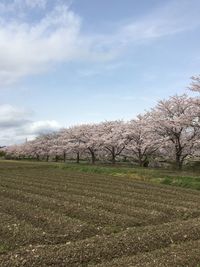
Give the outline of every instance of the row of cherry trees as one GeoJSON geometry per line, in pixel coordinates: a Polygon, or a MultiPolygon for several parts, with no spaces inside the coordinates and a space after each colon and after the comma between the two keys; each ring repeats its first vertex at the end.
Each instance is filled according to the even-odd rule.
{"type": "MultiPolygon", "coordinates": [[[[97,124],[86,124],[63,129],[57,132],[38,136],[35,140],[27,142],[21,145],[16,145],[5,148],[7,156],[15,158],[33,158],[47,160],[52,159],[59,160],[76,159],[77,163],[82,159],[89,159],[94,164],[97,160],[102,161],[110,161],[114,164],[118,160],[130,160],[136,162],[141,166],[148,166],[149,161],[159,161],[174,162],[179,170],[185,161],[192,158],[198,158],[200,155],[200,99],[198,95],[195,97],[190,97],[185,94],[180,96],[176,95],[166,100],[159,101],[154,108],[142,115],[137,116],[137,118],[127,122],[121,121],[108,121],[97,124]]],[[[200,76],[192,77],[190,89],[200,93],[200,76]]]]}

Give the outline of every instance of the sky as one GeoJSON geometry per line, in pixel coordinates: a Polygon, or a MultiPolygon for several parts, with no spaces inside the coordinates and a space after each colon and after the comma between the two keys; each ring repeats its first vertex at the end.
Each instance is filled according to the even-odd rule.
{"type": "Polygon", "coordinates": [[[187,87],[190,82],[190,77],[200,73],[200,21],[199,17],[200,1],[194,0],[88,0],[0,0],[0,146],[23,142],[32,139],[39,134],[79,124],[121,119],[128,120],[134,118],[139,114],[151,109],[160,100],[175,94],[187,93],[187,87]]]}

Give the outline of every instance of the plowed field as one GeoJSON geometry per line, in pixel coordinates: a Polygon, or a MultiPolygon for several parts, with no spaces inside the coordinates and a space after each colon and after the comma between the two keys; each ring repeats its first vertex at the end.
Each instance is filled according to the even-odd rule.
{"type": "Polygon", "coordinates": [[[149,183],[134,181],[129,178],[124,178],[74,172],[52,167],[46,164],[28,163],[0,162],[0,266],[5,267],[29,267],[36,266],[41,267],[52,266],[56,267],[69,266],[125,266],[170,266],[197,267],[200,262],[200,192],[188,189],[178,188],[165,185],[156,185],[149,183]]]}

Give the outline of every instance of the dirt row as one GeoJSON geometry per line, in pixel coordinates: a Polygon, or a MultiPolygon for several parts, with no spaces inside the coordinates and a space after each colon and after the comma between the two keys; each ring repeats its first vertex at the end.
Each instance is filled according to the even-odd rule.
{"type": "Polygon", "coordinates": [[[184,222],[175,222],[157,226],[152,226],[135,229],[129,229],[120,233],[114,234],[107,236],[97,236],[77,242],[70,242],[66,245],[50,246],[30,246],[3,256],[0,258],[3,264],[5,261],[5,266],[8,261],[14,265],[11,266],[80,266],[80,264],[96,264],[105,261],[110,261],[115,258],[119,258],[123,256],[132,256],[140,253],[144,253],[167,247],[173,244],[200,239],[200,219],[195,219],[184,222]]]}
{"type": "Polygon", "coordinates": [[[158,186],[147,183],[133,181],[128,178],[113,177],[100,175],[82,174],[38,164],[16,164],[9,163],[8,169],[0,164],[0,267],[59,266],[109,266],[181,266],[196,267],[199,262],[200,240],[200,192],[167,186],[158,186]]]}
{"type": "MultiPolygon", "coordinates": [[[[96,197],[81,197],[53,192],[40,191],[38,195],[39,190],[34,188],[34,194],[25,192],[23,194],[21,190],[17,190],[6,188],[5,190],[3,187],[1,195],[10,198],[11,202],[15,200],[25,203],[29,203],[29,207],[23,207],[29,213],[30,204],[36,205],[42,208],[48,209],[63,213],[66,216],[78,219],[82,221],[89,222],[91,221],[100,226],[110,225],[117,226],[126,227],[147,225],[150,224],[157,224],[164,222],[175,220],[178,218],[186,219],[199,216],[200,211],[196,209],[190,209],[182,207],[162,205],[159,203],[152,203],[145,200],[138,202],[138,200],[132,201],[130,206],[127,206],[119,202],[108,202],[105,198],[99,201],[96,197]]],[[[19,208],[19,213],[23,205],[18,204],[19,208]]],[[[30,188],[26,190],[30,191],[30,188]]]]}
{"type": "Polygon", "coordinates": [[[79,211],[83,205],[83,210],[85,206],[90,207],[95,210],[98,209],[102,209],[112,213],[130,215],[139,218],[145,217],[145,221],[153,222],[155,218],[158,218],[158,222],[171,221],[177,218],[181,218],[185,219],[193,217],[198,217],[200,213],[199,208],[199,202],[190,202],[189,199],[189,205],[186,200],[183,202],[177,201],[174,203],[172,202],[170,206],[167,201],[167,203],[160,203],[159,198],[157,201],[157,196],[153,195],[152,196],[151,200],[140,194],[138,198],[134,192],[132,197],[120,197],[115,194],[113,195],[106,193],[101,193],[94,191],[86,191],[79,189],[73,189],[68,191],[60,192],[56,190],[36,187],[32,185],[33,186],[22,186],[19,184],[14,183],[10,184],[9,181],[6,185],[5,181],[2,185],[2,194],[7,194],[14,198],[17,195],[25,201],[37,202],[37,199],[40,198],[40,200],[49,198],[49,202],[58,202],[60,206],[64,201],[70,201],[69,205],[77,207],[78,204],[79,211]],[[34,194],[34,196],[30,197],[30,194],[34,194]]]}
{"type": "Polygon", "coordinates": [[[100,264],[89,264],[88,267],[134,267],[163,267],[198,267],[200,262],[200,240],[196,240],[198,241],[193,241],[183,242],[179,244],[173,244],[166,248],[164,248],[145,253],[140,253],[134,256],[130,257],[124,257],[118,258],[109,262],[104,262],[100,264]]]}
{"type": "MultiPolygon", "coordinates": [[[[81,185],[70,185],[67,180],[62,185],[60,182],[55,185],[47,184],[47,182],[44,184],[38,182],[36,183],[31,181],[25,182],[22,184],[18,183],[17,186],[15,180],[11,181],[7,180],[1,180],[1,185],[10,188],[21,189],[19,188],[30,190],[30,188],[36,189],[36,190],[40,191],[44,189],[46,191],[51,191],[56,192],[61,194],[64,193],[68,194],[72,194],[77,192],[77,194],[81,195],[93,196],[95,193],[104,194],[115,196],[120,200],[124,198],[134,199],[138,200],[139,199],[145,199],[147,202],[152,201],[156,201],[156,202],[174,206],[174,205],[178,206],[178,205],[190,208],[198,208],[198,204],[200,201],[200,195],[197,197],[191,195],[187,197],[187,194],[185,197],[180,191],[178,196],[174,196],[166,195],[162,193],[159,193],[159,190],[157,188],[157,192],[151,191],[151,187],[150,189],[143,193],[133,189],[133,192],[127,192],[125,188],[118,190],[111,188],[106,187],[106,188],[101,187],[96,188],[95,186],[89,187],[81,185]]],[[[145,187],[148,188],[149,184],[145,184],[145,187]]]]}
{"type": "MultiPolygon", "coordinates": [[[[99,200],[95,198],[87,197],[79,197],[71,195],[67,197],[58,195],[54,194],[50,196],[43,195],[30,193],[25,193],[19,190],[16,191],[11,189],[3,190],[1,195],[11,199],[28,203],[36,205],[40,205],[40,207],[51,209],[69,216],[74,214],[75,217],[83,215],[83,218],[88,216],[88,212],[92,210],[92,215],[94,212],[94,210],[102,211],[111,213],[111,216],[114,216],[116,220],[118,215],[121,224],[124,220],[128,223],[134,220],[139,224],[143,225],[148,224],[160,223],[162,221],[169,221],[169,215],[163,212],[151,209],[141,208],[143,207],[138,208],[134,206],[127,206],[124,204],[111,202],[107,202],[104,200],[99,200]],[[123,215],[123,219],[122,221],[121,215],[123,215]]],[[[196,215],[196,213],[200,214],[200,212],[194,210],[191,215],[196,215]]],[[[98,222],[100,222],[102,218],[98,218],[98,222]]],[[[187,208],[183,210],[186,212],[187,208]]],[[[101,213],[101,217],[104,215],[101,213]]],[[[82,217],[79,218],[82,219],[82,217]]]]}
{"type": "MultiPolygon", "coordinates": [[[[49,170],[47,171],[38,172],[38,170],[33,170],[33,174],[31,170],[27,176],[23,172],[15,173],[14,180],[22,181],[23,183],[27,180],[37,183],[45,183],[48,179],[48,184],[51,184],[55,186],[59,186],[57,182],[63,183],[68,182],[68,185],[73,184],[78,184],[82,186],[93,186],[103,188],[113,188],[114,190],[121,189],[122,184],[125,191],[130,192],[136,191],[142,189],[143,193],[148,192],[150,188],[152,192],[155,191],[159,194],[160,193],[166,193],[173,198],[173,195],[181,197],[183,192],[186,195],[190,195],[193,200],[196,196],[199,200],[199,196],[198,192],[194,192],[193,190],[185,189],[181,188],[171,187],[160,185],[154,185],[149,183],[147,188],[146,183],[142,182],[135,181],[133,185],[132,180],[133,179],[116,177],[109,176],[111,177],[106,176],[93,174],[91,179],[90,175],[82,173],[67,172],[62,170],[59,176],[56,169],[51,169],[51,176],[49,176],[49,170]],[[159,192],[157,191],[159,187],[159,192]]],[[[9,179],[8,175],[6,175],[6,179],[9,179]]],[[[3,180],[3,176],[1,173],[1,177],[3,180]]],[[[14,177],[10,175],[10,179],[14,177]]]]}

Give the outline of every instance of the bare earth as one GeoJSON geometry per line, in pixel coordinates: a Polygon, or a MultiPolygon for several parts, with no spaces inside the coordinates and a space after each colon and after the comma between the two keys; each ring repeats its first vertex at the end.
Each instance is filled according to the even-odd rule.
{"type": "Polygon", "coordinates": [[[0,267],[35,266],[41,267],[52,266],[56,267],[69,266],[125,266],[172,266],[197,267],[200,261],[200,192],[191,190],[134,181],[129,178],[71,172],[43,164],[31,163],[0,162],[0,267]]]}

